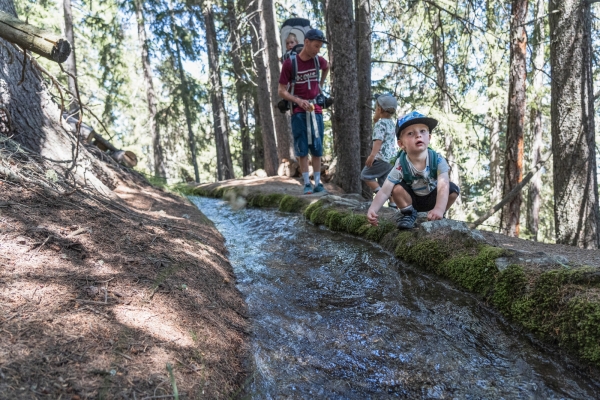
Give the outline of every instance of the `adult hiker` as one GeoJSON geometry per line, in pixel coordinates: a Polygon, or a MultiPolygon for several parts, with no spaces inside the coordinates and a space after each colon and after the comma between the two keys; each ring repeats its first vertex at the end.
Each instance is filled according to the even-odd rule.
{"type": "Polygon", "coordinates": [[[321,89],[328,74],[329,68],[328,62],[322,57],[318,55],[323,45],[327,43],[323,32],[317,29],[311,29],[305,33],[303,48],[297,56],[284,61],[279,81],[278,93],[281,98],[288,101],[292,104],[292,115],[291,122],[294,141],[294,153],[298,159],[304,182],[304,195],[326,191],[320,181],[321,161],[323,150],[323,139],[324,129],[321,105],[317,98],[321,93],[321,89]],[[308,155],[309,151],[311,155],[314,179],[314,187],[309,180],[308,155]]]}

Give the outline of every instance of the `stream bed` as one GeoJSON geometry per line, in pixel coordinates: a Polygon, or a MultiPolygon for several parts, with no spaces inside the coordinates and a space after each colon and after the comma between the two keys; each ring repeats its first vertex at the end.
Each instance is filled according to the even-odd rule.
{"type": "Polygon", "coordinates": [[[370,399],[393,398],[456,399],[583,399],[600,398],[600,382],[583,375],[553,352],[544,352],[471,295],[460,291],[447,282],[400,263],[390,254],[372,244],[353,237],[313,226],[300,215],[261,209],[232,210],[226,201],[190,196],[191,201],[214,223],[226,239],[229,256],[237,278],[237,287],[244,294],[252,320],[252,350],[254,372],[246,390],[248,399],[370,399]]]}

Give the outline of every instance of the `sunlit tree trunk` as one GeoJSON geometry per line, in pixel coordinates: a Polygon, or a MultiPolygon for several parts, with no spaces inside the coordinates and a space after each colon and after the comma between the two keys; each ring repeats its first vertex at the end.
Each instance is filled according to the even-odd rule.
{"type": "Polygon", "coordinates": [[[270,176],[277,175],[278,161],[277,147],[275,137],[275,129],[273,115],[273,107],[271,107],[271,98],[269,82],[267,74],[267,66],[264,57],[264,42],[260,34],[261,30],[261,17],[258,11],[257,2],[252,2],[250,8],[251,14],[254,14],[252,18],[253,32],[253,52],[255,55],[255,71],[257,79],[257,98],[255,104],[259,111],[260,119],[260,129],[262,134],[263,154],[263,163],[265,172],[270,176]]]}
{"type": "Polygon", "coordinates": [[[486,127],[489,132],[489,153],[490,203],[495,204],[501,199],[503,179],[502,168],[501,129],[500,117],[503,112],[504,102],[498,97],[499,86],[501,85],[497,76],[497,67],[501,60],[502,53],[495,46],[496,41],[494,37],[496,32],[498,32],[495,11],[494,7],[497,2],[493,0],[487,0],[486,5],[486,28],[488,45],[487,54],[486,67],[488,99],[488,111],[486,117],[486,127]]]}
{"type": "MultiPolygon", "coordinates": [[[[538,164],[541,159],[543,142],[542,107],[543,83],[543,74],[545,46],[544,44],[545,36],[544,28],[545,0],[536,0],[535,11],[536,20],[533,33],[533,61],[532,59],[533,69],[532,92],[535,96],[531,113],[532,126],[531,165],[532,167],[538,164]]],[[[527,210],[527,229],[532,236],[534,240],[538,241],[539,221],[539,215],[541,204],[541,189],[542,185],[541,174],[536,174],[529,183],[527,210]]]]}
{"type": "Polygon", "coordinates": [[[356,34],[352,0],[327,0],[327,8],[328,32],[329,40],[332,45],[333,60],[331,69],[333,77],[332,90],[335,103],[332,119],[336,121],[334,135],[336,137],[338,165],[334,179],[335,183],[348,193],[360,193],[361,188],[360,173],[360,143],[358,107],[357,65],[356,34]]]}
{"type": "Polygon", "coordinates": [[[564,0],[559,2],[549,1],[550,29],[550,53],[552,84],[551,88],[552,146],[553,154],[554,206],[556,239],[558,243],[593,249],[598,248],[598,196],[595,141],[594,112],[592,78],[591,23],[590,2],[585,0],[564,0]]]}
{"type": "Polygon", "coordinates": [[[242,149],[242,169],[244,177],[252,172],[252,151],[248,123],[248,118],[246,81],[247,79],[242,60],[241,53],[241,47],[238,23],[236,15],[235,0],[227,0],[227,21],[231,48],[230,52],[235,79],[236,97],[242,149]]]}
{"type": "MultiPolygon", "coordinates": [[[[360,165],[364,166],[371,150],[372,142],[372,114],[371,101],[372,97],[371,88],[372,81],[371,76],[371,9],[370,0],[358,0],[355,2],[357,19],[356,28],[357,33],[358,81],[358,100],[360,147],[360,165]]],[[[368,196],[372,193],[367,184],[361,181],[362,193],[368,196]]]]}
{"type": "MultiPolygon", "coordinates": [[[[507,125],[504,181],[503,195],[506,196],[523,179],[523,148],[526,101],[526,52],[527,38],[525,28],[528,4],[528,0],[513,0],[512,5],[509,86],[508,119],[507,125]]],[[[522,196],[520,192],[514,199],[503,208],[502,221],[502,228],[505,235],[519,237],[519,228],[520,208],[522,201],[522,196]]]]}
{"type": "MultiPolygon", "coordinates": [[[[74,77],[77,77],[76,58],[76,50],[73,25],[73,17],[71,4],[71,0],[63,0],[63,5],[65,28],[65,35],[71,46],[71,53],[65,62],[65,69],[73,76],[67,76],[67,78],[69,91],[74,94],[76,93],[76,86],[74,77]]],[[[79,108],[79,104],[77,104],[77,99],[74,98],[70,103],[68,113],[78,118],[78,115],[75,115],[79,108]]]]}
{"type": "Polygon", "coordinates": [[[160,140],[160,136],[159,127],[156,119],[157,111],[157,100],[153,82],[153,76],[149,56],[147,39],[146,35],[143,8],[141,0],[135,0],[134,2],[138,32],[138,39],[140,44],[141,56],[146,93],[149,117],[150,128],[152,136],[153,152],[154,176],[161,178],[166,178],[163,150],[160,140]]]}
{"type": "Polygon", "coordinates": [[[278,89],[281,66],[279,59],[281,55],[281,47],[278,37],[278,29],[275,18],[273,0],[258,0],[261,11],[261,25],[265,49],[263,56],[266,64],[268,66],[267,73],[271,98],[270,104],[275,125],[275,131],[277,139],[277,148],[279,163],[283,159],[295,158],[293,152],[291,128],[291,124],[286,114],[282,114],[276,106],[279,100],[278,95],[278,89]]]}
{"type": "Polygon", "coordinates": [[[219,62],[219,52],[215,28],[212,6],[208,4],[204,6],[203,13],[206,30],[206,37],[210,76],[211,88],[211,99],[215,140],[217,148],[217,160],[219,180],[234,179],[234,174],[229,142],[229,131],[228,120],[225,108],[225,102],[223,94],[223,88],[221,80],[221,72],[219,62]]]}
{"type": "MultiPolygon", "coordinates": [[[[440,93],[438,103],[438,105],[445,115],[450,116],[452,112],[446,73],[446,57],[444,43],[444,33],[439,9],[428,8],[428,14],[431,26],[432,36],[432,50],[438,89],[440,93]]],[[[447,130],[442,132],[444,140],[444,154],[448,162],[452,169],[450,175],[450,180],[460,186],[459,170],[454,155],[454,149],[451,130],[447,130]]],[[[455,217],[455,211],[462,201],[460,197],[456,201],[454,207],[448,211],[448,217],[455,217]]]]}
{"type": "Polygon", "coordinates": [[[264,148],[263,144],[262,123],[261,119],[259,106],[258,101],[257,90],[255,90],[252,97],[253,101],[252,109],[255,123],[254,130],[254,170],[263,169],[264,171],[264,148]]]}

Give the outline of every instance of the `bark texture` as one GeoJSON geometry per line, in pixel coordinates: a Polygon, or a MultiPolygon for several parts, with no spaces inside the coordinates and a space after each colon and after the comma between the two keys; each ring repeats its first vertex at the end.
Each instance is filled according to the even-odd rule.
{"type": "Polygon", "coordinates": [[[141,52],[141,58],[143,69],[143,73],[146,91],[150,130],[152,136],[153,150],[153,154],[154,176],[161,178],[166,178],[163,150],[160,139],[160,133],[158,124],[156,119],[157,111],[157,100],[153,82],[153,76],[149,57],[147,37],[146,36],[144,15],[143,8],[143,4],[141,0],[135,0],[134,2],[138,32],[138,36],[141,52]]]}
{"type": "Polygon", "coordinates": [[[356,34],[352,0],[327,0],[328,34],[332,49],[332,55],[331,72],[333,76],[332,90],[335,101],[332,119],[335,120],[334,127],[334,139],[336,143],[337,169],[333,182],[349,193],[360,193],[361,189],[360,172],[360,143],[358,107],[357,66],[356,34]]]}
{"type": "MultiPolygon", "coordinates": [[[[533,33],[533,41],[532,45],[533,51],[533,79],[532,81],[534,98],[532,103],[531,116],[531,130],[532,134],[531,143],[531,165],[537,165],[541,159],[543,143],[542,107],[543,85],[543,74],[545,46],[544,44],[545,36],[544,22],[545,8],[545,0],[536,0],[535,11],[536,20],[533,33]]],[[[532,179],[528,189],[527,214],[527,230],[532,235],[534,240],[538,241],[539,221],[539,215],[541,204],[541,198],[542,180],[540,174],[536,174],[532,179]]]]}
{"type": "Polygon", "coordinates": [[[279,162],[283,159],[295,158],[293,151],[293,143],[291,129],[291,124],[286,114],[281,113],[277,107],[278,98],[278,82],[281,69],[281,65],[279,60],[282,53],[279,41],[279,30],[276,23],[273,0],[258,0],[261,11],[261,28],[264,41],[264,61],[267,67],[267,76],[269,84],[269,90],[271,98],[270,104],[274,120],[277,143],[277,150],[279,162]]]}
{"type": "Polygon", "coordinates": [[[236,14],[235,0],[227,0],[227,22],[229,30],[229,37],[231,48],[231,56],[235,81],[236,95],[236,99],[238,111],[238,122],[240,130],[242,149],[242,167],[243,175],[246,176],[252,172],[252,149],[250,139],[250,134],[248,124],[248,105],[246,84],[247,78],[242,60],[242,51],[237,17],[236,14]]]}
{"type": "Polygon", "coordinates": [[[273,117],[273,107],[271,107],[271,98],[269,80],[267,73],[268,66],[265,64],[264,51],[263,51],[265,44],[260,34],[261,30],[261,15],[258,11],[258,7],[257,2],[252,2],[250,8],[253,16],[252,20],[253,30],[253,48],[257,86],[257,96],[255,104],[258,109],[260,118],[260,125],[262,136],[263,161],[264,169],[268,176],[273,176],[277,174],[278,162],[277,144],[275,138],[275,129],[273,117]]]}
{"type": "Polygon", "coordinates": [[[597,185],[594,116],[591,59],[591,22],[590,3],[585,0],[567,0],[549,3],[551,73],[552,77],[551,94],[552,135],[555,227],[556,239],[558,243],[593,249],[598,247],[598,190],[597,185]]]}
{"type": "Polygon", "coordinates": [[[206,37],[210,76],[211,90],[211,99],[213,118],[213,122],[217,152],[217,162],[218,180],[234,179],[234,174],[229,142],[229,132],[228,119],[225,110],[225,101],[223,93],[223,86],[221,80],[221,74],[219,62],[219,52],[214,21],[212,6],[206,3],[203,10],[203,14],[206,30],[206,37]]]}
{"type": "MultiPolygon", "coordinates": [[[[524,130],[526,103],[526,54],[527,36],[525,28],[528,4],[528,0],[513,0],[512,5],[509,86],[508,118],[507,127],[503,195],[504,196],[511,192],[521,181],[523,177],[523,170],[524,130]]],[[[522,195],[520,191],[503,209],[502,222],[503,233],[509,236],[519,237],[519,230],[520,208],[522,201],[522,195]]]]}
{"type": "MultiPolygon", "coordinates": [[[[371,87],[372,83],[371,72],[371,7],[370,0],[356,0],[356,11],[357,21],[356,25],[357,37],[357,48],[358,100],[360,147],[360,165],[364,166],[372,148],[372,94],[371,87]]],[[[361,181],[362,188],[361,191],[368,199],[371,195],[371,191],[367,184],[361,181]]]]}

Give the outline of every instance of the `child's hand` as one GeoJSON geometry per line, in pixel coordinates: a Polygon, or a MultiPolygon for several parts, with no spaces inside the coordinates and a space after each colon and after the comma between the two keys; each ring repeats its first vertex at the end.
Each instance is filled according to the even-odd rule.
{"type": "Polygon", "coordinates": [[[429,221],[439,220],[443,219],[444,210],[439,210],[436,208],[435,208],[428,212],[428,213],[427,217],[429,221]]]}
{"type": "Polygon", "coordinates": [[[368,220],[370,224],[374,226],[378,226],[378,216],[376,212],[369,209],[367,215],[368,220]]]}

